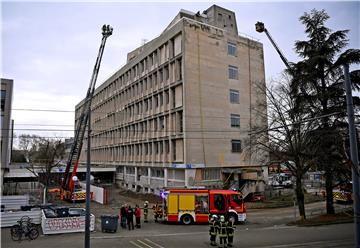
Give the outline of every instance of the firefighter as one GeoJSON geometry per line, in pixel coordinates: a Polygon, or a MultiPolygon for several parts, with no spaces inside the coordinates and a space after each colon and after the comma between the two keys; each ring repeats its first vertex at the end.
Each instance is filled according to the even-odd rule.
{"type": "Polygon", "coordinates": [[[147,223],[148,221],[148,204],[149,204],[147,200],[146,202],[145,200],[143,209],[144,217],[144,223],[147,223]]]}
{"type": "Polygon", "coordinates": [[[233,245],[234,232],[236,227],[235,225],[235,221],[234,217],[230,217],[226,227],[227,233],[228,244],[227,245],[228,247],[232,247],[233,245]]]}
{"type": "Polygon", "coordinates": [[[225,218],[222,214],[220,217],[219,232],[219,248],[226,248],[227,246],[227,221],[226,223],[225,218]]]}
{"type": "Polygon", "coordinates": [[[218,219],[216,215],[212,215],[209,222],[209,228],[210,242],[211,246],[215,246],[217,245],[216,242],[217,228],[216,223],[218,222],[217,218],[218,219]]]}
{"type": "Polygon", "coordinates": [[[158,222],[158,218],[161,218],[161,211],[160,207],[157,203],[153,206],[153,210],[155,222],[158,222]]]}

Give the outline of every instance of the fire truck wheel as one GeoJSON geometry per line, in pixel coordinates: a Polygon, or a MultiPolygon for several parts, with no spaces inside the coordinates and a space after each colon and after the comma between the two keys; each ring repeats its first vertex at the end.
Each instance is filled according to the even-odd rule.
{"type": "Polygon", "coordinates": [[[186,224],[184,225],[188,225],[191,224],[193,221],[193,219],[191,215],[187,214],[186,214],[182,216],[181,219],[181,223],[186,224]]]}

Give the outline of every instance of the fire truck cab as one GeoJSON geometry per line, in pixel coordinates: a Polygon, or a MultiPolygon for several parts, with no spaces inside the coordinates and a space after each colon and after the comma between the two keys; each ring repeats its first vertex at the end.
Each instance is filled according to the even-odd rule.
{"type": "Polygon", "coordinates": [[[187,225],[193,223],[205,223],[209,221],[209,216],[214,214],[219,215],[224,215],[226,219],[232,217],[238,222],[246,222],[246,209],[242,198],[241,193],[230,190],[218,190],[196,189],[166,189],[160,193],[163,201],[164,220],[168,222],[179,222],[187,225]]]}

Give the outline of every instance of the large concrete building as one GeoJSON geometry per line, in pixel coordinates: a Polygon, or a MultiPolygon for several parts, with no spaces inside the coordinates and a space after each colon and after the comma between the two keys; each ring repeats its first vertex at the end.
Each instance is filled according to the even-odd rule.
{"type": "MultiPolygon", "coordinates": [[[[11,153],[11,142],[12,138],[11,117],[12,97],[13,91],[13,80],[9,79],[5,79],[1,78],[1,135],[0,139],[1,159],[0,161],[1,165],[1,182],[2,182],[4,178],[4,172],[9,168],[11,153]]],[[[1,188],[3,184],[1,183],[1,188]]]]}
{"type": "MultiPolygon", "coordinates": [[[[253,191],[261,191],[260,183],[267,177],[265,164],[267,160],[267,154],[255,150],[249,132],[254,125],[267,127],[266,112],[266,97],[255,89],[259,86],[265,85],[263,50],[262,44],[250,38],[239,36],[234,12],[215,5],[200,14],[182,10],[158,37],[146,43],[128,54],[126,64],[96,89],[92,105],[92,132],[91,149],[92,166],[116,166],[116,180],[120,185],[136,191],[157,193],[162,187],[181,186],[218,186],[235,184],[240,188],[252,181],[253,191]]],[[[76,106],[76,119],[79,114],[83,101],[76,106]]],[[[85,162],[86,152],[84,144],[81,161],[85,162]]]]}

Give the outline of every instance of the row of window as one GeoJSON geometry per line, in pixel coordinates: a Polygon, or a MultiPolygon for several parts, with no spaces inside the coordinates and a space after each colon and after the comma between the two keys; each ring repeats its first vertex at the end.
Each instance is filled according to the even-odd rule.
{"type": "MultiPolygon", "coordinates": [[[[147,70],[152,70],[153,66],[157,66],[163,64],[171,58],[175,57],[181,53],[181,42],[182,38],[181,34],[178,34],[160,46],[151,53],[141,61],[130,68],[111,83],[105,88],[98,93],[100,99],[104,99],[109,97],[112,92],[125,86],[132,83],[136,78],[141,76],[147,70]]],[[[129,61],[135,57],[135,56],[127,58],[129,61]]],[[[97,101],[96,97],[94,100],[97,101]]]]}
{"type": "Polygon", "coordinates": [[[95,134],[92,137],[92,143],[95,147],[114,144],[117,144],[123,141],[122,139],[128,139],[138,140],[155,137],[168,136],[172,134],[179,133],[183,133],[183,120],[182,111],[178,111],[169,115],[164,115],[141,121],[137,123],[127,125],[127,126],[120,127],[114,130],[111,130],[95,134]],[[172,130],[170,130],[170,126],[172,126],[172,130]]]}
{"type": "MultiPolygon", "coordinates": [[[[103,112],[110,111],[114,110],[115,106],[120,107],[132,101],[136,101],[140,96],[144,96],[152,93],[161,88],[165,86],[160,83],[165,81],[168,83],[177,81],[181,79],[181,57],[175,62],[165,66],[155,72],[148,75],[123,89],[122,91],[114,95],[110,95],[106,97],[99,93],[95,95],[93,101],[94,105],[98,105],[94,109],[95,112],[103,112]],[[171,81],[168,80],[171,75],[171,81]]],[[[111,87],[113,83],[106,88],[114,88],[112,92],[116,91],[115,87],[111,87]]]]}
{"type": "MultiPolygon", "coordinates": [[[[151,168],[150,171],[152,177],[164,178],[164,170],[161,168],[151,168]]],[[[140,180],[140,176],[147,176],[149,175],[148,168],[145,168],[137,167],[137,171],[138,181],[140,180]]],[[[129,175],[135,175],[135,167],[129,166],[127,166],[126,169],[126,174],[129,175]]],[[[123,166],[119,166],[116,168],[116,172],[119,173],[124,173],[124,168],[123,166]]]]}

